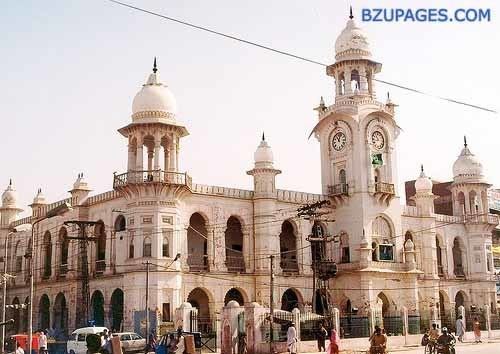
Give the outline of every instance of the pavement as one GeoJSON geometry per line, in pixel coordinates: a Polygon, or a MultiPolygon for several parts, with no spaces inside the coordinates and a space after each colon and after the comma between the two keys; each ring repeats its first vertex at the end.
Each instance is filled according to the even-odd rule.
{"type": "MultiPolygon", "coordinates": [[[[473,342],[468,341],[456,344],[456,354],[500,354],[500,339],[486,339],[481,343],[477,344],[473,342]]],[[[389,348],[388,353],[420,354],[424,353],[424,347],[420,346],[412,345],[413,346],[408,346],[393,348],[389,348]]],[[[366,354],[366,351],[346,349],[339,352],[342,354],[366,354]]],[[[305,353],[301,352],[300,354],[327,354],[324,352],[319,352],[305,353]]]]}

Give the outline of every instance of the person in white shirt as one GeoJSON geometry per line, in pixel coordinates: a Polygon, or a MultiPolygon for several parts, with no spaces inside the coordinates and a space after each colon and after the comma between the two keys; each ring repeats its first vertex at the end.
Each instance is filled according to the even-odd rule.
{"type": "Polygon", "coordinates": [[[288,351],[292,354],[297,354],[297,344],[298,340],[295,325],[296,324],[292,322],[290,327],[288,328],[287,333],[287,345],[288,351]]]}
{"type": "Polygon", "coordinates": [[[24,350],[18,342],[17,344],[17,348],[15,352],[15,354],[25,354],[24,350]]]}
{"type": "Polygon", "coordinates": [[[185,350],[185,339],[183,335],[182,334],[182,327],[179,327],[177,331],[177,342],[176,347],[175,354],[183,354],[185,350]]]}
{"type": "Polygon", "coordinates": [[[44,354],[48,353],[47,348],[47,337],[44,331],[42,330],[40,333],[39,338],[39,342],[40,354],[44,354]]]}

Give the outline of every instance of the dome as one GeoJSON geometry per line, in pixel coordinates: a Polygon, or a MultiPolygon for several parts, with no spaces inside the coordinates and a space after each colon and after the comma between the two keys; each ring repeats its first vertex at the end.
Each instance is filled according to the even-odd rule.
{"type": "Polygon", "coordinates": [[[337,39],[335,43],[335,56],[336,60],[365,59],[371,59],[371,54],[370,47],[367,35],[365,33],[361,28],[357,26],[351,15],[351,18],[347,22],[346,26],[337,39]]]}
{"type": "Polygon", "coordinates": [[[12,184],[12,180],[10,180],[8,186],[2,195],[2,207],[5,208],[16,208],[17,200],[17,193],[13,187],[12,184]]]}
{"type": "Polygon", "coordinates": [[[132,108],[132,116],[133,120],[137,120],[151,118],[155,118],[174,119],[177,111],[176,99],[168,87],[160,82],[159,74],[157,73],[156,60],[155,60],[153,71],[149,76],[147,81],[133,99],[132,108]]]}
{"type": "Polygon", "coordinates": [[[46,200],[45,197],[42,192],[41,187],[39,190],[38,188],[37,195],[34,197],[32,205],[35,205],[46,204],[46,200]]]}
{"type": "Polygon", "coordinates": [[[265,137],[263,133],[261,142],[254,154],[254,159],[256,167],[273,168],[273,163],[274,159],[272,150],[271,148],[265,140],[265,137]]]}
{"type": "Polygon", "coordinates": [[[482,182],[484,177],[483,174],[483,167],[479,160],[476,157],[469,149],[465,139],[464,147],[461,152],[457,159],[453,165],[453,174],[455,182],[482,182]]]}
{"type": "Polygon", "coordinates": [[[415,189],[417,193],[421,194],[425,193],[428,194],[432,193],[432,189],[433,185],[432,181],[425,174],[423,168],[423,166],[421,166],[421,171],[420,176],[416,179],[415,184],[415,189]]]}
{"type": "Polygon", "coordinates": [[[90,190],[90,189],[87,182],[86,182],[84,178],[83,173],[79,173],[77,178],[73,185],[73,190],[90,190]]]}

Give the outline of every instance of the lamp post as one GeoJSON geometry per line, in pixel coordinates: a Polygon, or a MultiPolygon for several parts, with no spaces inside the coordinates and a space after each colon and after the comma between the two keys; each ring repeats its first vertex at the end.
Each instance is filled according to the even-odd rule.
{"type": "MultiPolygon", "coordinates": [[[[6,322],[6,303],[7,283],[7,277],[8,279],[7,271],[8,249],[8,240],[10,236],[18,230],[14,229],[6,235],[5,244],[4,264],[3,277],[3,288],[2,311],[2,323],[6,322]]],[[[2,338],[1,336],[2,347],[0,351],[2,353],[4,353],[5,331],[5,326],[2,326],[2,338]]]]}
{"type": "Polygon", "coordinates": [[[46,215],[36,220],[32,223],[31,242],[31,247],[30,254],[31,252],[30,273],[30,287],[29,302],[28,325],[28,354],[32,354],[33,316],[33,307],[34,285],[34,274],[35,268],[33,255],[34,257],[35,235],[34,231],[35,229],[35,225],[44,220],[57,216],[59,216],[71,210],[73,208],[68,203],[64,203],[60,205],[48,211],[47,211],[46,215]]]}

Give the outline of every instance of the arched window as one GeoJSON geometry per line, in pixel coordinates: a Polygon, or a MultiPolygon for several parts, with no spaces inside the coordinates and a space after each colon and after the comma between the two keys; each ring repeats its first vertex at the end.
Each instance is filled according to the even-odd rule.
{"type": "Polygon", "coordinates": [[[377,169],[375,169],[374,174],[374,179],[375,183],[377,183],[381,182],[380,175],[380,171],[377,167],[377,169]]]}
{"type": "Polygon", "coordinates": [[[438,276],[442,277],[444,274],[443,270],[442,255],[442,251],[439,239],[436,235],[436,250],[437,262],[437,266],[438,276]]]}
{"type": "Polygon", "coordinates": [[[349,236],[346,232],[342,232],[340,236],[340,245],[341,259],[341,263],[349,263],[350,261],[350,253],[349,240],[349,236]]]}
{"type": "Polygon", "coordinates": [[[132,232],[131,233],[129,243],[128,254],[128,258],[134,258],[134,236],[132,232]]]}
{"type": "Polygon", "coordinates": [[[345,77],[343,72],[339,74],[338,81],[338,95],[344,95],[345,93],[345,77]]]}
{"type": "Polygon", "coordinates": [[[126,229],[126,220],[124,216],[120,214],[116,219],[115,221],[115,225],[114,227],[116,232],[125,231],[126,229]]]}
{"type": "Polygon", "coordinates": [[[191,271],[204,271],[208,270],[207,238],[208,232],[205,218],[199,213],[195,213],[190,216],[188,231],[187,232],[188,258],[187,262],[191,271]]]}
{"type": "Polygon", "coordinates": [[[21,273],[22,271],[23,256],[22,251],[21,242],[20,240],[16,243],[15,256],[15,273],[21,273]]]}
{"type": "Polygon", "coordinates": [[[410,231],[407,231],[405,234],[405,244],[408,239],[409,239],[413,242],[414,242],[412,234],[410,231]]]}
{"type": "Polygon", "coordinates": [[[464,267],[463,269],[462,248],[458,237],[454,239],[452,252],[453,256],[454,268],[454,273],[456,277],[463,277],[465,276],[464,267]]]}
{"type": "Polygon", "coordinates": [[[94,229],[95,237],[97,238],[96,247],[96,271],[101,273],[105,271],[106,265],[106,235],[104,223],[101,221],[95,225],[94,229]]]}
{"type": "Polygon", "coordinates": [[[298,268],[296,246],[296,237],[293,226],[290,221],[287,220],[282,223],[281,232],[279,237],[280,241],[280,246],[281,260],[280,265],[283,271],[288,273],[292,272],[297,272],[298,268]]]}
{"type": "Polygon", "coordinates": [[[47,231],[44,235],[43,241],[44,257],[44,261],[43,278],[46,279],[50,278],[51,274],[52,274],[51,270],[52,266],[52,250],[51,235],[49,231],[47,231]]]}
{"type": "Polygon", "coordinates": [[[143,247],[143,257],[151,257],[152,255],[152,247],[151,238],[147,236],[144,238],[143,247]]]}
{"type": "Polygon", "coordinates": [[[67,237],[67,232],[66,228],[62,227],[59,232],[60,253],[59,272],[60,275],[64,275],[67,273],[68,269],[69,243],[69,241],[67,237]]]}
{"type": "Polygon", "coordinates": [[[163,230],[163,235],[162,252],[162,256],[165,257],[170,257],[169,242],[171,231],[172,230],[163,230]]]}
{"type": "Polygon", "coordinates": [[[378,247],[376,242],[372,242],[372,246],[371,244],[372,250],[372,261],[378,261],[378,247]]]}
{"type": "Polygon", "coordinates": [[[459,209],[457,211],[458,215],[465,215],[465,210],[466,212],[465,205],[465,196],[463,192],[459,192],[457,196],[458,204],[459,209]]]}
{"type": "MultiPolygon", "coordinates": [[[[321,261],[324,256],[325,256],[325,251],[322,246],[322,242],[315,241],[311,241],[311,254],[313,263],[316,262],[321,261]]],[[[325,233],[323,227],[320,223],[316,221],[313,226],[312,229],[312,235],[314,239],[316,239],[323,238],[325,233]]]]}
{"type": "Polygon", "coordinates": [[[245,268],[244,260],[243,255],[243,236],[242,227],[241,223],[237,217],[231,216],[227,222],[227,226],[225,232],[226,261],[226,265],[229,272],[244,272],[245,268]]]}
{"type": "Polygon", "coordinates": [[[346,178],[346,173],[345,169],[341,169],[339,172],[339,182],[341,185],[345,185],[347,181],[346,178]]]}
{"type": "Polygon", "coordinates": [[[351,88],[352,92],[356,93],[359,92],[360,88],[360,76],[358,71],[356,70],[352,70],[351,73],[351,88]]]}

